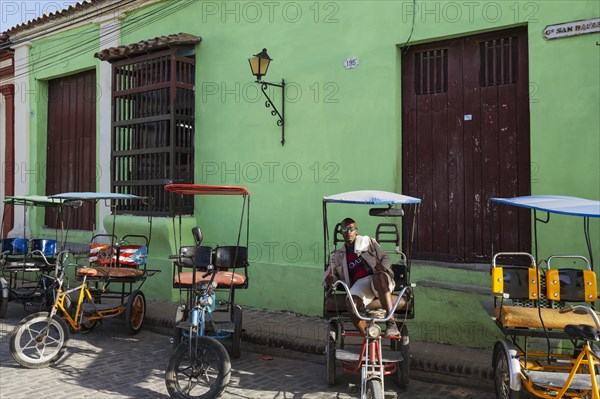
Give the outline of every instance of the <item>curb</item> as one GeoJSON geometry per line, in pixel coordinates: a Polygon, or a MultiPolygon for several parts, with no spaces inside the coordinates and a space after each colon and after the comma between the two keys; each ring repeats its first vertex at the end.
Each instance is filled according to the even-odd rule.
{"type": "MultiPolygon", "coordinates": [[[[413,350],[411,354],[411,374],[414,370],[413,376],[423,380],[429,380],[433,382],[441,382],[487,389],[491,389],[493,378],[493,367],[484,367],[478,364],[471,364],[463,359],[450,359],[446,357],[437,357],[430,354],[416,352],[413,350]]],[[[242,341],[269,348],[289,350],[310,355],[325,355],[325,344],[313,340],[286,336],[273,333],[244,331],[242,335],[242,341]]],[[[162,334],[169,335],[174,326],[173,320],[150,316],[146,315],[145,321],[148,325],[158,328],[154,331],[162,334]]]]}

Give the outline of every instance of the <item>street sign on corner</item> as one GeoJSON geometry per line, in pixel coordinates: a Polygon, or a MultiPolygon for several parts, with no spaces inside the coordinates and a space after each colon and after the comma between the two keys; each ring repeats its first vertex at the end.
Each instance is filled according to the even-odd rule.
{"type": "Polygon", "coordinates": [[[556,39],[600,32],[600,18],[591,19],[571,22],[570,22],[553,25],[549,25],[544,28],[544,36],[546,40],[556,39]]]}

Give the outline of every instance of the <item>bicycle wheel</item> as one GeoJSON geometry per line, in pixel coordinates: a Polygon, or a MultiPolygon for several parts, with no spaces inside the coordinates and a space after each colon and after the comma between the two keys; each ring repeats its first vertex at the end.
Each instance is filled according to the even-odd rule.
{"type": "Polygon", "coordinates": [[[173,332],[172,343],[173,352],[175,352],[179,345],[182,341],[183,336],[183,332],[182,328],[178,327],[179,323],[187,319],[188,315],[187,308],[183,305],[179,305],[176,312],[173,332]]]}
{"type": "Polygon", "coordinates": [[[508,362],[508,356],[502,345],[496,344],[493,355],[494,384],[496,396],[497,399],[517,399],[520,393],[510,389],[510,378],[508,362]]]}
{"type": "Polygon", "coordinates": [[[398,351],[401,353],[403,360],[397,363],[396,382],[400,389],[407,389],[409,385],[410,373],[410,345],[408,329],[405,323],[400,330],[401,339],[397,340],[393,339],[391,341],[391,349],[394,351],[398,351]]]}
{"type": "Polygon", "coordinates": [[[0,297],[0,318],[2,318],[5,316],[8,306],[8,297],[0,297]]]}
{"type": "Polygon", "coordinates": [[[366,398],[369,399],[383,399],[384,397],[383,389],[381,381],[378,379],[371,379],[367,381],[366,390],[366,398]]]}
{"type": "MultiPolygon", "coordinates": [[[[81,333],[85,333],[89,332],[101,324],[101,319],[95,318],[90,320],[90,317],[98,317],[95,308],[95,302],[86,296],[85,297],[81,305],[81,312],[80,319],[78,323],[81,333]]],[[[77,303],[73,303],[70,307],[76,307],[77,303]]],[[[74,318],[74,308],[72,312],[74,318]]]]}
{"type": "Polygon", "coordinates": [[[48,313],[44,312],[40,312],[29,315],[21,321],[15,330],[11,333],[9,346],[11,354],[14,360],[21,365],[28,368],[41,368],[46,367],[61,358],[67,348],[66,344],[70,336],[68,327],[63,319],[55,315],[50,319],[48,313]]]}
{"type": "Polygon", "coordinates": [[[128,334],[133,335],[138,333],[142,328],[144,321],[146,309],[146,303],[144,295],[141,291],[135,290],[130,294],[126,305],[125,318],[126,330],[128,334]]]}
{"type": "Polygon", "coordinates": [[[338,326],[336,322],[330,321],[328,324],[327,338],[326,347],[326,359],[327,377],[327,381],[329,386],[334,386],[336,383],[336,342],[338,326]]]}
{"type": "Polygon", "coordinates": [[[165,376],[166,387],[172,399],[212,399],[220,396],[228,384],[231,376],[231,364],[229,356],[224,347],[215,339],[202,336],[180,344],[170,359],[165,376]]]}
{"type": "Polygon", "coordinates": [[[241,354],[242,327],[242,308],[238,305],[233,306],[233,318],[234,330],[232,334],[232,344],[231,357],[236,359],[240,358],[241,354]]]}

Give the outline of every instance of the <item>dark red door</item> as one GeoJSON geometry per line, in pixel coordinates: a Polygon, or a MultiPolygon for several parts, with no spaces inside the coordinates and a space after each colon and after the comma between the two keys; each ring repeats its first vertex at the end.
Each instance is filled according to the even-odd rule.
{"type": "MultiPolygon", "coordinates": [[[[47,195],[68,192],[96,192],[96,181],[99,177],[96,161],[96,74],[93,70],[49,81],[48,90],[48,124],[47,145],[46,190],[47,195]]],[[[95,207],[90,204],[84,204],[80,209],[70,214],[69,228],[85,230],[91,230],[95,223],[95,207]]],[[[56,212],[49,209],[46,214],[46,225],[50,227],[56,227],[56,212]]]]}
{"type": "MultiPolygon", "coordinates": [[[[529,110],[527,50],[527,31],[525,27],[421,45],[410,48],[402,57],[403,123],[403,193],[421,198],[422,204],[417,226],[417,234],[413,254],[416,258],[455,261],[477,261],[489,257],[491,248],[489,198],[529,195],[530,189],[529,110]]],[[[530,213],[506,207],[494,212],[494,250],[517,251],[531,251],[530,213]]]]}

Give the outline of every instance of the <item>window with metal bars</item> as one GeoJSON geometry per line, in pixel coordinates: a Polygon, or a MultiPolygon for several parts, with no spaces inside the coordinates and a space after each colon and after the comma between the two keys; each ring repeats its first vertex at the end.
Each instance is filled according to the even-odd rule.
{"type": "Polygon", "coordinates": [[[415,56],[415,94],[420,95],[443,93],[447,91],[448,83],[448,49],[440,49],[416,53],[415,56]]]}
{"type": "Polygon", "coordinates": [[[162,188],[168,183],[193,183],[194,162],[195,100],[194,90],[195,80],[195,56],[193,47],[172,47],[165,50],[112,62],[112,127],[111,156],[112,192],[153,197],[152,206],[135,203],[124,203],[117,206],[117,213],[163,216],[193,213],[193,198],[189,196],[180,201],[172,201],[171,195],[162,188]]]}
{"type": "Polygon", "coordinates": [[[480,86],[485,87],[496,86],[510,84],[515,84],[517,80],[518,54],[517,37],[510,37],[506,38],[498,39],[482,42],[480,44],[480,86]]]}

